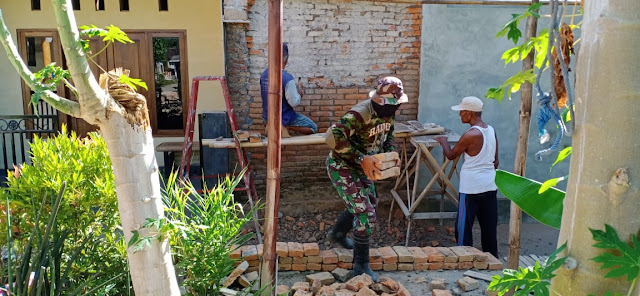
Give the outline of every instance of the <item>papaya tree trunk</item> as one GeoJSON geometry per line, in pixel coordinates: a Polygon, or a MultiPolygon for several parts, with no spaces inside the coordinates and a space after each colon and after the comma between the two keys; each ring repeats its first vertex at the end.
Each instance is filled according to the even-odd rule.
{"type": "MultiPolygon", "coordinates": [[[[550,288],[561,295],[604,295],[607,290],[627,295],[630,285],[625,277],[610,279],[603,278],[608,270],[600,270],[601,264],[589,260],[601,254],[604,250],[592,247],[595,242],[588,228],[603,230],[606,223],[616,229],[621,239],[627,242],[631,234],[637,234],[640,229],[640,192],[640,165],[638,131],[640,127],[640,49],[640,0],[595,0],[586,2],[576,71],[576,108],[575,117],[576,129],[573,139],[573,151],[558,245],[567,244],[567,255],[577,260],[577,268],[561,267],[550,288]]],[[[637,283],[632,295],[640,295],[637,283]]]]}
{"type": "MultiPolygon", "coordinates": [[[[65,55],[69,72],[74,85],[72,89],[77,97],[77,102],[63,98],[50,91],[43,92],[42,97],[45,101],[60,111],[99,126],[108,148],[114,171],[120,216],[125,237],[128,242],[134,230],[138,230],[142,236],[152,235],[156,229],[141,228],[147,218],[156,219],[163,217],[163,211],[158,170],[146,103],[143,96],[133,93],[138,104],[132,105],[130,100],[125,104],[118,103],[98,82],[89,68],[89,63],[80,44],[80,36],[70,0],[52,0],[53,6],[62,47],[65,55]]],[[[134,253],[132,247],[127,250],[131,276],[136,295],[180,295],[168,241],[160,242],[154,239],[148,247],[134,253]]],[[[0,40],[11,62],[23,80],[33,89],[42,91],[43,87],[41,81],[37,81],[21,59],[0,12],[0,40]]]]}

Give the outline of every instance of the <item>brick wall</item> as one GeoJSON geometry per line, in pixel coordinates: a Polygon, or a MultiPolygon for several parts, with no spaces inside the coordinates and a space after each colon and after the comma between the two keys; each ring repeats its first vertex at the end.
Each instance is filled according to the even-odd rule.
{"type": "MultiPolygon", "coordinates": [[[[296,78],[301,77],[306,92],[296,111],[308,116],[317,123],[322,133],[355,104],[364,99],[380,77],[391,75],[401,78],[411,102],[402,106],[396,120],[416,120],[420,79],[419,75],[420,59],[421,9],[420,4],[361,1],[310,0],[285,0],[283,15],[283,41],[289,43],[289,63],[285,69],[296,78]]],[[[227,74],[237,116],[242,128],[264,132],[265,126],[261,116],[261,103],[259,77],[268,64],[268,9],[266,0],[250,0],[247,7],[250,24],[228,24],[226,29],[227,57],[227,74]]],[[[283,188],[293,186],[305,187],[321,184],[330,186],[326,175],[325,160],[329,150],[323,145],[283,146],[282,157],[281,183],[283,188]]],[[[266,148],[251,149],[252,164],[256,174],[256,185],[264,186],[266,171],[266,148]]]]}

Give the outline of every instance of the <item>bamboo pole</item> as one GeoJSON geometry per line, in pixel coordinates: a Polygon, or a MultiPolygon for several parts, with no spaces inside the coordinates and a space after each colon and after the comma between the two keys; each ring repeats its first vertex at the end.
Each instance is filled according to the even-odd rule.
{"type": "Polygon", "coordinates": [[[264,246],[260,280],[264,295],[275,295],[275,280],[277,264],[276,251],[276,245],[278,225],[277,216],[279,204],[280,171],[281,157],[281,132],[282,84],[282,25],[283,21],[282,14],[283,7],[282,0],[269,0],[268,9],[268,80],[268,131],[267,160],[267,187],[265,216],[263,224],[264,230],[264,246]]]}
{"type": "MultiPolygon", "coordinates": [[[[519,113],[519,124],[518,137],[516,149],[516,156],[514,164],[514,173],[521,176],[525,176],[527,149],[529,135],[532,103],[533,87],[531,83],[526,82],[522,85],[521,92],[521,107],[519,113]]],[[[513,202],[511,202],[510,212],[509,235],[509,250],[507,262],[507,268],[512,269],[517,269],[519,264],[520,240],[520,229],[522,217],[522,210],[513,202]]],[[[533,16],[529,16],[527,20],[525,36],[526,40],[529,40],[537,34],[537,18],[533,16]]],[[[524,72],[534,68],[534,64],[535,48],[527,56],[523,61],[522,71],[524,72]]],[[[532,0],[530,4],[536,4],[540,0],[532,0]]]]}

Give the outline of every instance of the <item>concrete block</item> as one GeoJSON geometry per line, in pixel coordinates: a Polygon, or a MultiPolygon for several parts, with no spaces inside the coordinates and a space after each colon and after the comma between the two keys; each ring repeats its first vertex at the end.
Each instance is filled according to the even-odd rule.
{"type": "Polygon", "coordinates": [[[442,254],[443,254],[445,263],[456,263],[458,262],[458,258],[457,255],[448,248],[444,247],[436,247],[435,249],[442,254]]]}
{"type": "Polygon", "coordinates": [[[319,272],[321,273],[316,273],[308,275],[306,277],[307,282],[312,283],[314,279],[315,280],[319,280],[322,285],[330,285],[334,283],[335,279],[331,273],[327,272],[319,272]]]}
{"type": "Polygon", "coordinates": [[[479,288],[479,282],[476,280],[472,278],[468,277],[465,276],[457,281],[459,287],[465,292],[471,291],[479,288]]]}
{"type": "Polygon", "coordinates": [[[304,257],[304,251],[303,246],[301,243],[293,242],[289,242],[287,243],[288,249],[288,256],[291,257],[304,257]]]}
{"type": "Polygon", "coordinates": [[[421,250],[427,255],[428,259],[428,262],[444,262],[444,255],[437,251],[435,247],[425,247],[421,250]]]}
{"type": "Polygon", "coordinates": [[[442,278],[434,278],[429,284],[429,289],[434,290],[436,289],[441,290],[445,290],[446,288],[446,280],[442,278]]]}
{"type": "Polygon", "coordinates": [[[331,272],[331,273],[338,281],[342,282],[346,282],[348,278],[349,270],[341,268],[336,268],[336,269],[331,272]]]}
{"type": "Polygon", "coordinates": [[[353,251],[348,249],[342,248],[334,248],[333,250],[337,256],[339,262],[349,262],[349,263],[353,262],[353,251]]]}
{"type": "Polygon", "coordinates": [[[306,256],[315,256],[319,255],[319,250],[320,252],[319,245],[316,243],[305,243],[303,244],[304,254],[306,256]]]}
{"type": "Polygon", "coordinates": [[[474,254],[469,251],[468,251],[466,247],[462,246],[454,246],[449,248],[457,257],[458,255],[458,262],[472,262],[474,259],[474,254]]]}
{"type": "Polygon", "coordinates": [[[409,251],[407,247],[401,246],[393,246],[392,248],[396,253],[398,256],[398,262],[401,263],[413,263],[414,260],[412,252],[409,251]]]}
{"type": "Polygon", "coordinates": [[[337,264],[338,262],[338,257],[335,252],[331,249],[327,250],[324,250],[320,252],[320,255],[323,259],[322,263],[325,264],[337,264]]]}
{"type": "Polygon", "coordinates": [[[387,264],[396,263],[398,262],[398,256],[394,250],[390,247],[381,247],[383,248],[378,248],[378,249],[381,254],[383,259],[383,263],[387,264]]]}
{"type": "Polygon", "coordinates": [[[443,290],[435,289],[437,290],[432,290],[432,296],[453,296],[449,290],[443,290]]]}
{"type": "Polygon", "coordinates": [[[422,250],[422,248],[418,247],[408,247],[408,249],[412,254],[414,259],[413,261],[414,265],[416,263],[427,263],[428,261],[428,257],[422,250]]]}
{"type": "Polygon", "coordinates": [[[245,246],[245,247],[242,252],[242,256],[243,260],[250,261],[254,260],[258,260],[258,256],[257,247],[254,245],[248,245],[250,246],[245,246]]]}

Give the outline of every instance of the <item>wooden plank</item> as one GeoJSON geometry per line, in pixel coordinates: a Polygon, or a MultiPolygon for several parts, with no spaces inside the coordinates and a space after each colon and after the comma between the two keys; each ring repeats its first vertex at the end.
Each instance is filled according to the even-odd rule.
{"type": "MultiPolygon", "coordinates": [[[[167,152],[182,151],[184,143],[185,142],[179,141],[181,142],[164,142],[160,144],[156,147],[156,151],[159,152],[167,152]]],[[[195,141],[194,140],[192,150],[199,150],[200,148],[199,142],[195,141]]]]}
{"type": "Polygon", "coordinates": [[[398,205],[404,214],[406,218],[410,216],[408,208],[405,205],[403,200],[402,199],[395,190],[391,190],[391,193],[394,198],[398,204],[398,205]]]}
{"type": "Polygon", "coordinates": [[[467,271],[465,271],[463,275],[466,276],[490,282],[492,281],[492,275],[488,274],[480,273],[475,271],[469,270],[467,271]]]}
{"type": "Polygon", "coordinates": [[[544,263],[544,260],[543,260],[538,256],[534,254],[530,254],[529,256],[534,260],[540,262],[540,264],[544,263]]]}
{"type": "Polygon", "coordinates": [[[521,255],[520,258],[520,260],[524,262],[526,265],[527,266],[534,266],[535,264],[535,260],[533,260],[529,257],[525,255],[521,255]]]}
{"type": "Polygon", "coordinates": [[[427,213],[414,213],[412,216],[413,219],[441,219],[439,218],[448,219],[452,219],[456,217],[457,212],[431,212],[427,213]]]}

